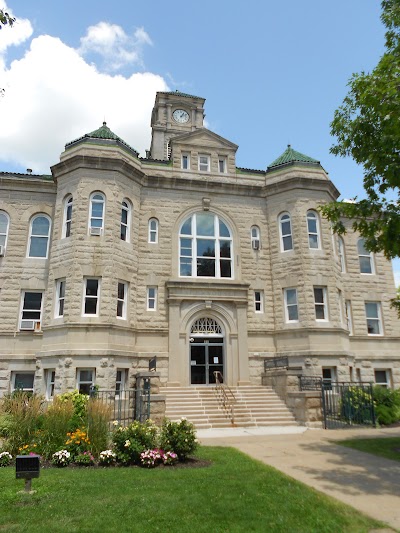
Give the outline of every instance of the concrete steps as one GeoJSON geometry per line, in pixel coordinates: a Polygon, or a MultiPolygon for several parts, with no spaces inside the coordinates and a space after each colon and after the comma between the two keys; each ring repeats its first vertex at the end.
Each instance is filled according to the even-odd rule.
{"type": "Polygon", "coordinates": [[[166,395],[166,417],[172,420],[177,420],[184,417],[194,424],[197,429],[219,428],[240,427],[255,427],[296,425],[295,419],[284,403],[271,388],[260,386],[230,387],[236,399],[234,410],[234,424],[232,424],[230,412],[226,411],[217,396],[215,387],[194,387],[165,387],[162,392],[166,395]]]}

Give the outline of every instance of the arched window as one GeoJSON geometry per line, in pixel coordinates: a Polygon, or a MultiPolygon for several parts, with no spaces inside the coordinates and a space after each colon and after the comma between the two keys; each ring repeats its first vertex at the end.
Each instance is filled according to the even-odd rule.
{"type": "Polygon", "coordinates": [[[288,251],[293,249],[293,243],[291,223],[291,216],[287,213],[282,213],[279,218],[279,223],[281,243],[281,251],[288,251]]]}
{"type": "Polygon", "coordinates": [[[345,247],[343,238],[339,236],[338,239],[338,252],[340,267],[342,273],[346,273],[345,251],[345,247]]]}
{"type": "Polygon", "coordinates": [[[362,238],[357,241],[357,248],[359,257],[360,273],[365,274],[375,274],[374,265],[373,254],[365,248],[365,242],[362,238]]]}
{"type": "Polygon", "coordinates": [[[121,206],[121,214],[120,235],[120,239],[130,243],[130,235],[131,213],[131,205],[128,200],[124,199],[121,206]]]}
{"type": "Polygon", "coordinates": [[[260,230],[258,226],[252,226],[251,229],[251,245],[253,250],[259,250],[261,246],[260,237],[260,230]]]}
{"type": "Polygon", "coordinates": [[[50,218],[44,214],[38,214],[31,219],[30,225],[29,238],[28,257],[35,258],[47,258],[48,254],[51,222],[50,218]]]}
{"type": "Polygon", "coordinates": [[[158,242],[158,220],[154,218],[150,218],[152,219],[149,219],[148,228],[148,242],[153,244],[158,242]]]}
{"type": "Polygon", "coordinates": [[[73,198],[70,194],[65,200],[64,204],[63,225],[62,234],[62,238],[66,238],[70,236],[71,232],[72,217],[73,199],[73,198]]]}
{"type": "Polygon", "coordinates": [[[92,193],[90,200],[90,210],[89,229],[89,233],[93,235],[102,235],[104,228],[104,216],[105,198],[102,193],[92,193]]]}
{"type": "Polygon", "coordinates": [[[231,233],[225,222],[217,215],[207,212],[200,212],[192,215],[185,220],[181,226],[180,231],[180,276],[206,277],[219,278],[233,278],[233,264],[232,260],[233,254],[231,233]]]}
{"type": "Polygon", "coordinates": [[[9,218],[8,214],[3,211],[0,211],[0,247],[2,247],[2,251],[3,255],[4,255],[7,243],[9,226],[9,218]]]}
{"type": "Polygon", "coordinates": [[[312,211],[307,211],[307,225],[308,233],[309,249],[318,249],[321,247],[320,242],[319,218],[316,212],[312,211]]]}

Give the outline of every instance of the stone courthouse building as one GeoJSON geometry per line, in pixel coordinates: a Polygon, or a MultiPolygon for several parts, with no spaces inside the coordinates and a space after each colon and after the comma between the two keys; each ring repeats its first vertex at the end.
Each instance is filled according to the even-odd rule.
{"type": "Polygon", "coordinates": [[[400,386],[400,323],[389,301],[396,295],[391,264],[381,255],[367,252],[360,238],[350,230],[342,239],[332,234],[329,223],[320,216],[317,207],[340,196],[320,162],[289,147],[263,171],[236,167],[237,145],[204,128],[204,99],[179,92],[158,92],[151,118],[152,142],[144,159],[104,124],[99,129],[67,143],[58,163],[51,168],[51,175],[0,173],[0,395],[19,387],[48,395],[77,388],[86,393],[93,382],[103,389],[130,387],[138,371],[148,369],[149,360],[156,356],[162,386],[170,387],[214,384],[214,372],[219,370],[228,386],[260,385],[266,357],[284,356],[305,375],[322,376],[327,380],[371,381],[394,387],[400,386]]]}

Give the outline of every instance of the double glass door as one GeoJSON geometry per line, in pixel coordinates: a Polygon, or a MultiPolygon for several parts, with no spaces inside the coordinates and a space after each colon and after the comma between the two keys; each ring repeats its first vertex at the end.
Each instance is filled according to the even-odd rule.
{"type": "Polygon", "coordinates": [[[223,337],[198,337],[193,339],[190,345],[190,361],[191,383],[193,385],[206,385],[215,384],[216,380],[215,381],[214,371],[220,371],[223,377],[224,367],[223,361],[224,357],[223,348],[223,337]]]}

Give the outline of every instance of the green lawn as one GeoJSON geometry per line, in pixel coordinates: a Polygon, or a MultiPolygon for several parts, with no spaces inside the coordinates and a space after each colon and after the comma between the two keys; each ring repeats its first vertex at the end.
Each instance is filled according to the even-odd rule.
{"type": "Polygon", "coordinates": [[[341,445],[379,456],[398,461],[400,461],[400,438],[389,437],[387,438],[370,438],[366,439],[362,438],[356,439],[351,439],[343,441],[336,441],[336,443],[341,445]]]}
{"type": "Polygon", "coordinates": [[[32,481],[32,487],[38,491],[33,495],[19,494],[24,484],[22,480],[15,480],[15,469],[10,467],[0,469],[0,531],[40,533],[89,533],[160,532],[164,533],[273,532],[296,533],[327,532],[365,532],[383,525],[334,500],[319,493],[265,465],[253,460],[233,448],[200,448],[199,456],[212,461],[212,465],[204,468],[161,468],[149,470],[140,468],[56,469],[43,469],[39,479],[32,481]]]}

